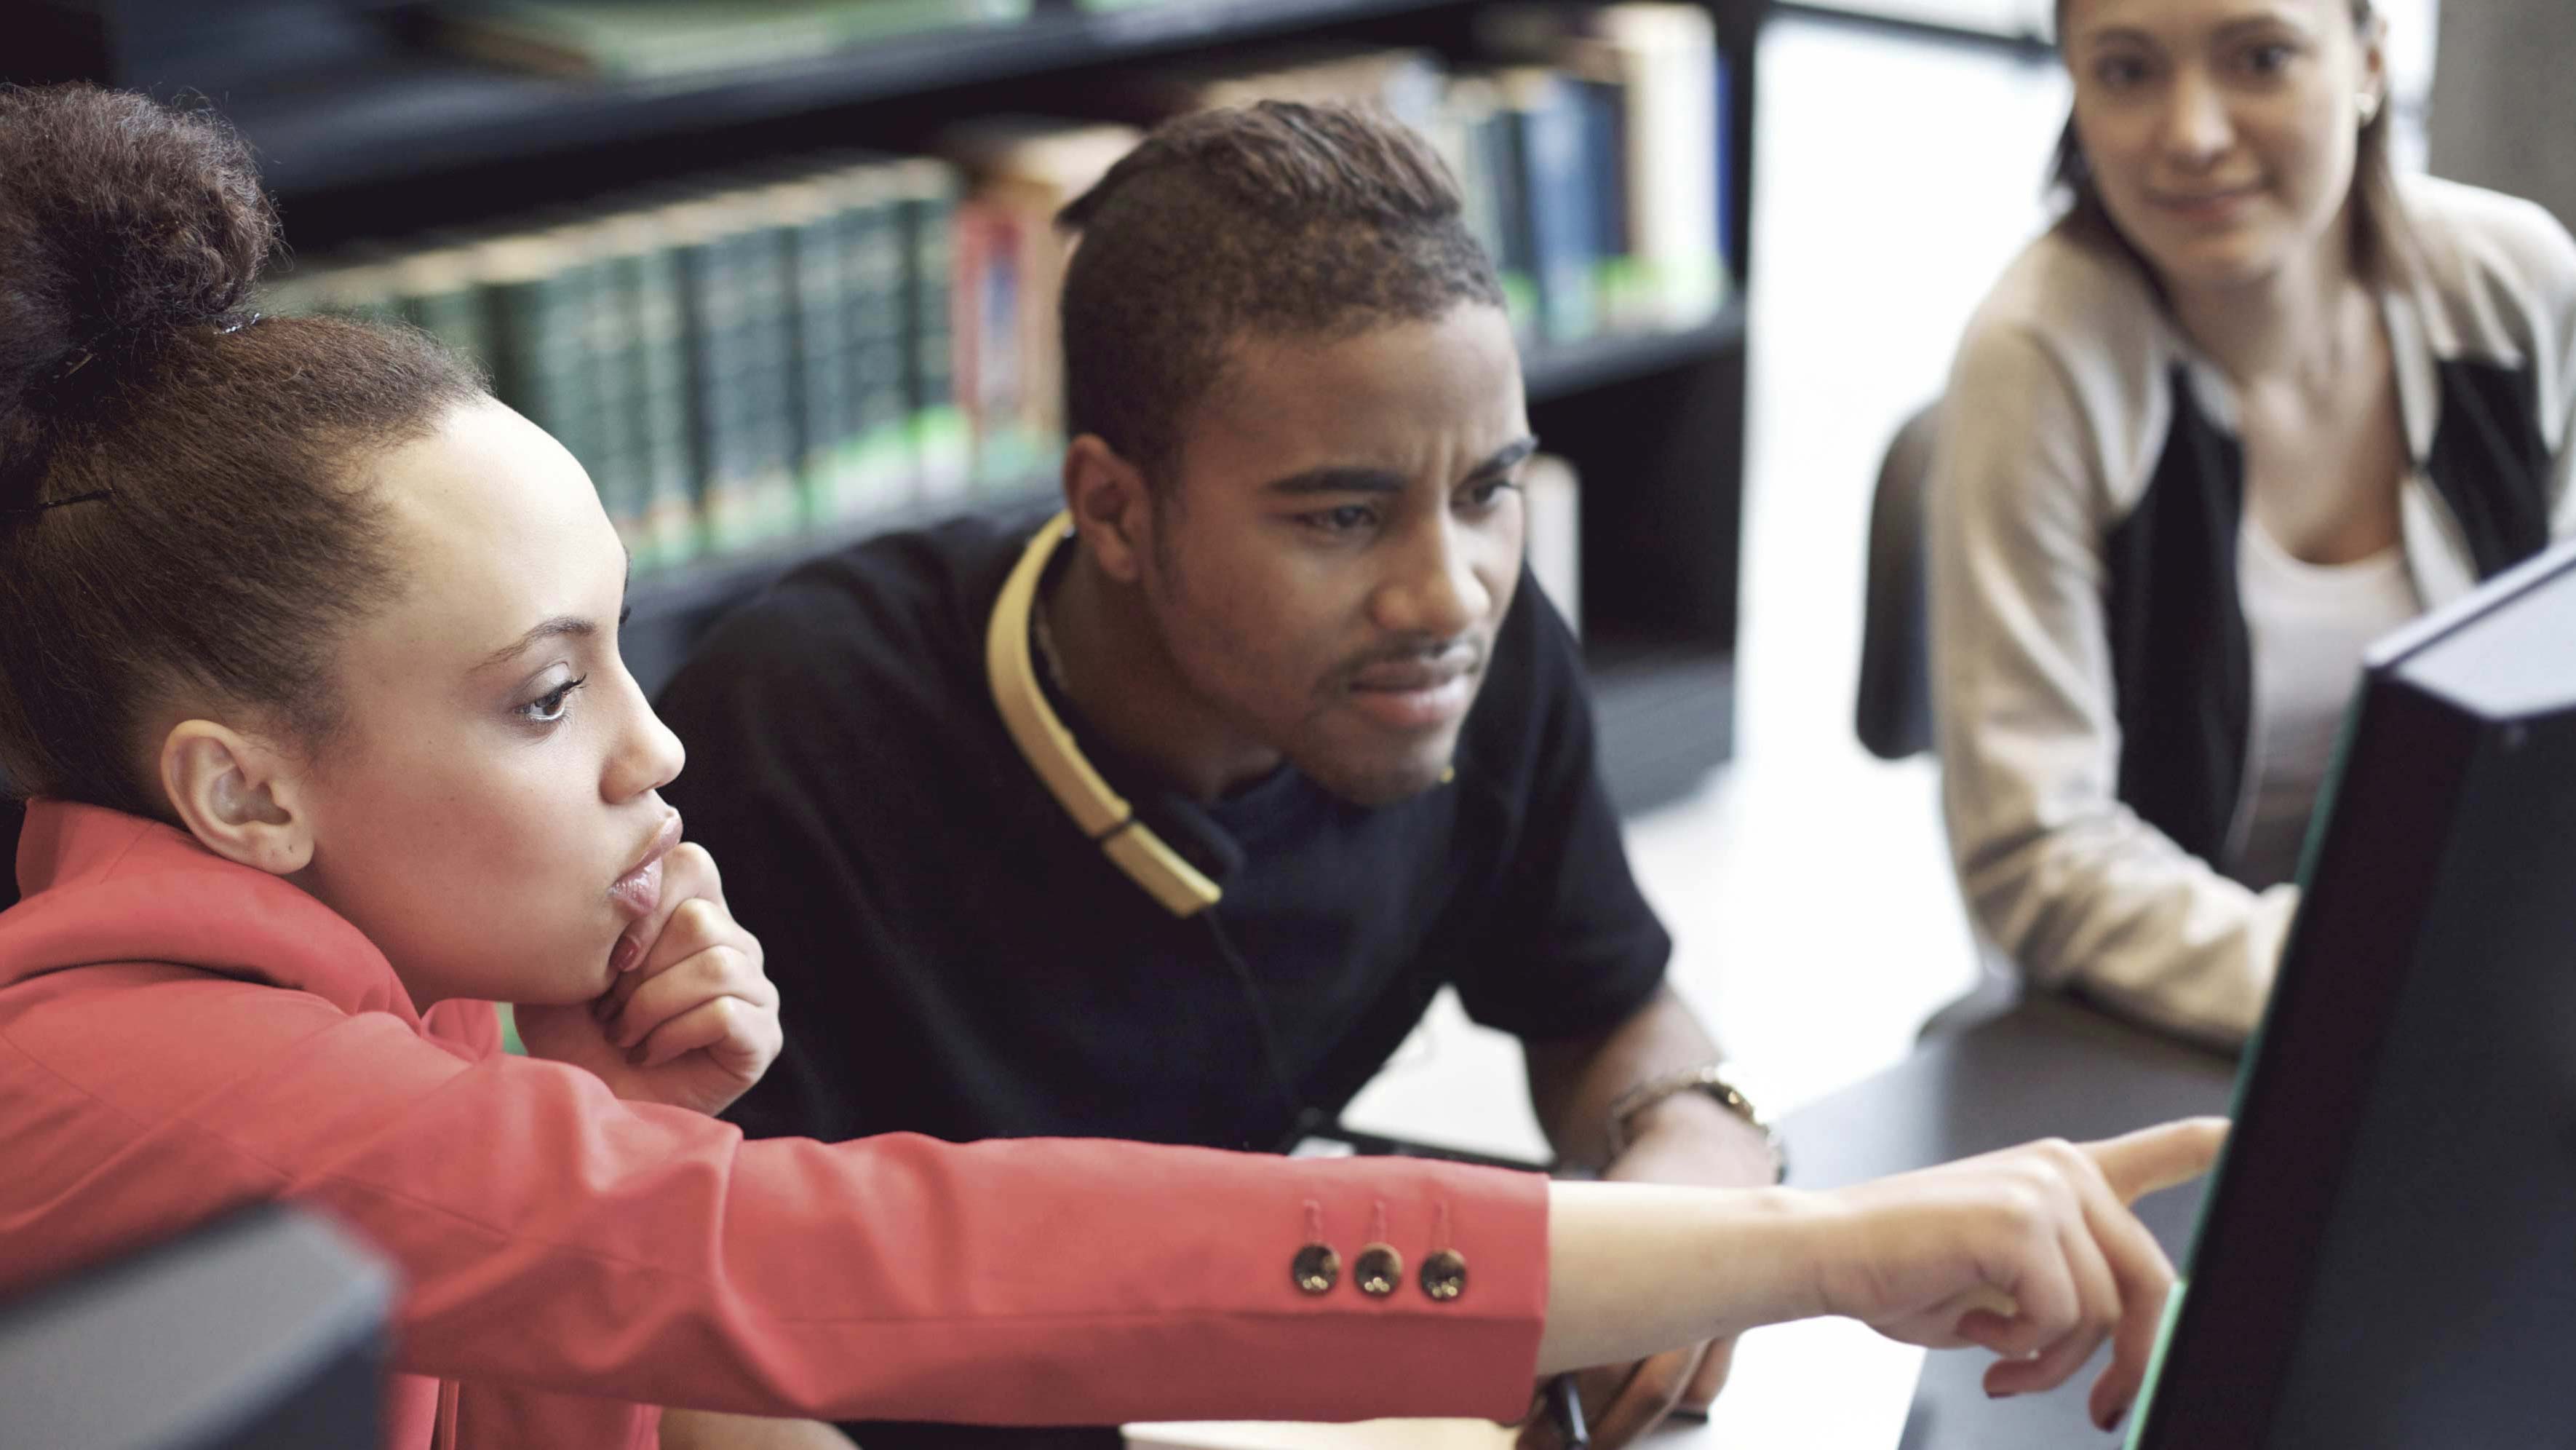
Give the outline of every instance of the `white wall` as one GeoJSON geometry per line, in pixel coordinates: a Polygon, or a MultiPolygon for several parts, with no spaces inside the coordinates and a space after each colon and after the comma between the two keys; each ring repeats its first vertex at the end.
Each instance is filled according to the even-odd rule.
{"type": "Polygon", "coordinates": [[[2438,174],[2536,199],[2552,209],[2562,222],[2576,228],[2576,5],[2567,0],[2461,0],[2441,16],[2440,65],[2433,87],[2430,117],[2431,169],[2438,174]]]}

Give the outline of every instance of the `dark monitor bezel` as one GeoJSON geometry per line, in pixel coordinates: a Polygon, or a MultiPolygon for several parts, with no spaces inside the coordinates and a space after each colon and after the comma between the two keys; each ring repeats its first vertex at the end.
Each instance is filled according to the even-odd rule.
{"type": "Polygon", "coordinates": [[[2339,1195],[2377,1057],[2414,962],[2414,940],[2433,893],[2479,736],[2503,725],[2407,679],[2408,662],[2542,587],[2576,588],[2576,543],[2550,550],[2374,647],[2300,878],[2305,892],[2262,1023],[2248,1045],[2231,1113],[2236,1125],[2203,1206],[2182,1288],[2140,1404],[2130,1450],[2258,1450],[2270,1444],[2320,1262],[2326,1223],[2339,1195]],[[2342,807],[2352,781],[2368,783],[2368,812],[2342,807]],[[2319,1113],[2321,1099],[2346,1111],[2319,1113]]]}

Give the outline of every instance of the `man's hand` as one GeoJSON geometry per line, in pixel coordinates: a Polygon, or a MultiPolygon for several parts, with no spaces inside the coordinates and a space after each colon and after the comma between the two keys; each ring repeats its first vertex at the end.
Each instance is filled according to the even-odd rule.
{"type": "Polygon", "coordinates": [[[1816,1257],[1821,1312],[1857,1318],[1892,1338],[1936,1348],[1975,1344],[2004,1357],[1984,1376],[1988,1394],[2003,1396],[2051,1388],[2073,1375],[2108,1338],[2114,1357],[2093,1387],[2089,1405],[2094,1422],[2108,1430],[2127,1410],[2142,1383],[2174,1276],[2165,1254],[2127,1207],[2139,1197],[2195,1178],[2210,1167],[2226,1137],[2226,1120],[2209,1118],[2173,1123],[2093,1144],[2040,1143],[1827,1193],[1830,1226],[1816,1257]]]}
{"type": "Polygon", "coordinates": [[[777,988],[764,976],[762,947],[729,914],[713,859],[702,847],[684,842],[664,857],[661,898],[654,914],[630,927],[626,937],[644,946],[607,992],[587,1005],[517,1007],[514,1020],[530,1055],[583,1067],[600,1077],[620,1099],[664,1103],[714,1116],[757,1082],[783,1046],[777,988]]]}
{"type": "MultiPolygon", "coordinates": [[[[1765,1135],[1705,1094],[1685,1091],[1639,1114],[1634,1142],[1602,1172],[1603,1180],[1733,1188],[1767,1187],[1775,1181],[1777,1166],[1765,1135]]],[[[1703,1417],[1725,1384],[1734,1350],[1733,1339],[1721,1339],[1655,1356],[1637,1363],[1600,1367],[1576,1376],[1579,1394],[1595,1450],[1615,1450],[1643,1437],[1676,1412],[1703,1417]]],[[[1557,1450],[1560,1440],[1556,1426],[1545,1415],[1535,1417],[1519,1436],[1519,1450],[1557,1450]]]]}

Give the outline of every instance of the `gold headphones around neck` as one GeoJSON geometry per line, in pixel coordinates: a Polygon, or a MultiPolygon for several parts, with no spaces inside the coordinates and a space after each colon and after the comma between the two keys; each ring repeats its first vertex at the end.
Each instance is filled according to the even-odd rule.
{"type": "Polygon", "coordinates": [[[1030,540],[996,600],[987,633],[987,675],[1001,718],[1021,754],[1079,829],[1100,848],[1110,862],[1175,916],[1189,917],[1219,902],[1222,889],[1137,818],[1130,803],[1114,790],[1090,762],[1051,705],[1037,677],[1030,642],[1030,624],[1039,589],[1056,549],[1073,532],[1070,512],[1059,512],[1030,540]]]}

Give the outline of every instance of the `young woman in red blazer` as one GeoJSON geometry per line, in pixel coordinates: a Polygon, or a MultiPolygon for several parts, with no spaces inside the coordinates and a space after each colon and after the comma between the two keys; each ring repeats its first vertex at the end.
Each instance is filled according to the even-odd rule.
{"type": "Polygon", "coordinates": [[[0,1294],[260,1199],[291,1199],[336,1217],[388,1253],[403,1273],[389,1444],[647,1446],[663,1405],[755,1414],[1048,1423],[1522,1413],[1535,1374],[1629,1358],[1780,1319],[1845,1313],[1909,1341],[1989,1347],[1998,1393],[2055,1385],[2114,1338],[2095,1408],[2114,1415],[2138,1384],[2172,1271],[2123,1200],[2206,1167],[2222,1125],[2188,1123],[2085,1149],[2043,1145],[1830,1194],[1588,1186],[1424,1162],[1315,1162],[1102,1142],[758,1141],[709,1116],[762,1075],[781,1039],[758,943],[730,919],[715,867],[656,794],[683,760],[618,660],[626,559],[581,467],[424,336],[340,319],[259,319],[242,306],[275,231],[246,152],[218,123],[81,87],[0,92],[0,756],[34,800],[17,863],[25,900],[0,918],[0,1294]],[[1382,1243],[1410,1270],[1394,1281],[1339,1269],[1382,1243]],[[492,1002],[513,1002],[529,1057],[502,1054],[492,1002]]]}

